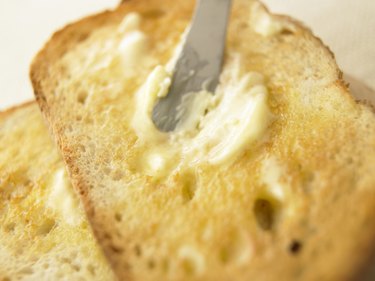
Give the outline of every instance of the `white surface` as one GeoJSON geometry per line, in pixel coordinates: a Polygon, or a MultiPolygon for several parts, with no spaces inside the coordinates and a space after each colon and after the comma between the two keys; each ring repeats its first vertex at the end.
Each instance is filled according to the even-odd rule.
{"type": "Polygon", "coordinates": [[[116,6],[119,0],[0,0],[0,106],[0,110],[5,108],[28,100],[33,99],[33,91],[28,77],[29,65],[33,57],[48,39],[53,32],[61,28],[68,23],[87,15],[98,12],[104,9],[116,6]]]}
{"type": "Polygon", "coordinates": [[[262,0],[269,7],[272,12],[287,14],[292,16],[311,28],[316,35],[322,39],[325,44],[329,46],[334,53],[339,66],[343,71],[352,75],[363,81],[375,90],[375,0],[272,0],[262,0]]]}
{"type": "MultiPolygon", "coordinates": [[[[0,0],[0,110],[33,98],[33,94],[28,77],[28,70],[31,59],[53,32],[66,24],[83,16],[108,8],[114,7],[120,0],[0,0]]],[[[304,22],[313,29],[315,33],[325,41],[335,53],[339,64],[344,71],[348,72],[365,81],[375,89],[375,0],[264,0],[273,11],[291,15],[304,22]]]]}

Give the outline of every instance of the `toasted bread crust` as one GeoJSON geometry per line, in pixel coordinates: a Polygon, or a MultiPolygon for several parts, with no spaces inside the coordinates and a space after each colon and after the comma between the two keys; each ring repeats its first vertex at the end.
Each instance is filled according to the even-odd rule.
{"type": "MultiPolygon", "coordinates": [[[[317,38],[312,35],[311,31],[292,19],[281,16],[274,16],[281,20],[287,21],[297,29],[289,36],[264,39],[258,39],[263,43],[258,46],[266,46],[277,54],[277,46],[282,49],[279,53],[285,56],[289,50],[306,47],[301,43],[307,41],[311,43],[309,50],[291,55],[296,55],[295,64],[311,53],[312,59],[305,63],[317,64],[307,66],[323,70],[320,76],[312,70],[321,89],[336,97],[346,106],[341,109],[351,111],[349,119],[329,119],[334,127],[342,122],[349,129],[340,131],[342,137],[337,137],[331,129],[325,126],[323,120],[317,119],[316,128],[322,134],[326,134],[338,143],[328,142],[328,136],[315,137],[308,131],[297,127],[294,138],[302,143],[307,159],[294,157],[312,168],[312,173],[319,170],[319,176],[323,178],[324,188],[314,180],[315,196],[303,194],[298,188],[301,178],[299,169],[288,162],[286,154],[294,152],[281,151],[292,139],[285,138],[285,142],[280,140],[280,150],[272,150],[272,144],[264,148],[267,154],[272,152],[284,160],[291,174],[297,174],[295,188],[296,199],[300,200],[300,212],[308,214],[310,220],[323,227],[326,232],[334,235],[334,229],[340,229],[346,234],[358,235],[356,228],[361,220],[368,220],[373,212],[374,190],[371,190],[375,181],[372,176],[366,176],[357,191],[352,191],[345,181],[352,180],[348,175],[355,177],[356,169],[347,167],[348,177],[339,168],[345,170],[346,166],[341,166],[331,158],[336,156],[330,154],[330,150],[336,151],[339,157],[352,154],[357,162],[356,154],[364,155],[359,146],[369,148],[375,144],[374,136],[369,128],[368,141],[361,141],[359,135],[366,131],[351,125],[358,118],[371,128],[374,117],[365,106],[357,105],[348,91],[346,83],[342,79],[342,73],[335,63],[333,53],[317,38]],[[357,209],[344,199],[334,199],[335,195],[339,198],[341,185],[353,196],[352,204],[367,202],[357,209]],[[353,216],[345,228],[341,224],[346,220],[334,211],[334,207],[353,216]],[[343,138],[355,144],[348,153],[340,151],[343,138]],[[334,219],[323,217],[325,207],[334,219]],[[335,192],[330,192],[329,185],[334,186],[335,192]],[[327,172],[318,168],[322,165],[326,168],[327,172]],[[313,138],[315,142],[309,142],[309,138],[313,138]],[[315,208],[315,203],[319,205],[318,209],[315,208]],[[323,191],[315,191],[321,187],[323,191]],[[318,197],[322,201],[316,202],[318,197]]],[[[186,25],[193,9],[192,3],[176,3],[172,0],[161,3],[153,0],[148,1],[132,1],[126,2],[113,12],[107,12],[84,19],[56,33],[34,60],[30,74],[38,103],[56,138],[70,171],[73,183],[81,195],[95,232],[105,250],[108,257],[120,278],[132,280],[154,280],[145,273],[135,273],[132,268],[140,265],[131,262],[127,252],[128,234],[124,234],[117,244],[113,242],[116,228],[111,226],[102,204],[96,200],[95,190],[100,188],[98,182],[92,183],[91,176],[81,162],[85,160],[76,149],[78,141],[67,135],[67,128],[74,114],[66,101],[52,97],[57,79],[52,73],[57,73],[55,68],[62,56],[84,42],[99,28],[118,24],[124,15],[131,11],[143,12],[161,6],[171,9],[175,14],[168,20],[178,23],[179,33],[182,25],[186,25]],[[127,260],[129,263],[119,263],[127,260]]],[[[252,266],[251,262],[245,269],[231,271],[227,268],[217,272],[205,272],[206,275],[196,277],[194,280],[211,280],[219,278],[223,280],[253,278],[261,280],[275,280],[283,277],[289,280],[318,280],[351,280],[373,252],[374,246],[375,224],[369,221],[367,227],[363,229],[360,240],[351,244],[345,238],[343,248],[335,248],[335,252],[327,253],[331,258],[326,264],[321,260],[314,260],[313,254],[323,257],[318,251],[324,251],[318,240],[334,243],[322,234],[312,235],[310,242],[318,249],[316,254],[312,249],[310,256],[286,258],[280,261],[276,253],[283,253],[278,247],[289,247],[284,245],[275,243],[271,260],[275,263],[286,264],[282,269],[275,265],[274,273],[246,271],[252,266]],[[352,254],[350,262],[339,257],[348,255],[348,251],[356,248],[360,250],[352,254]],[[306,267],[311,264],[315,266],[313,270],[306,267]]],[[[276,97],[282,92],[302,90],[294,85],[300,85],[302,77],[292,66],[288,69],[289,60],[277,59],[278,67],[267,64],[268,69],[264,65],[255,66],[256,70],[265,72],[270,78],[271,93],[276,97]],[[281,79],[277,79],[277,74],[281,75],[281,79]]],[[[295,215],[302,220],[290,228],[290,232],[277,238],[285,242],[284,238],[294,238],[287,235],[308,235],[303,225],[303,215],[295,215]]],[[[369,167],[374,163],[373,154],[369,150],[364,166],[369,167]]],[[[312,103],[318,102],[319,98],[324,99],[323,95],[315,96],[316,87],[307,92],[313,97],[312,103]]],[[[262,53],[258,55],[257,50],[252,50],[249,55],[255,54],[252,60],[257,61],[256,55],[271,59],[272,55],[262,53]]],[[[241,19],[245,5],[242,1],[234,11],[241,19]]],[[[312,113],[308,117],[305,124],[310,130],[314,130],[312,113]]],[[[279,127],[273,126],[276,135],[281,133],[283,126],[287,127],[289,123],[280,123],[279,127]]],[[[279,116],[287,107],[274,108],[274,115],[279,116]]],[[[292,252],[300,250],[297,242],[290,246],[292,252]]],[[[132,151],[131,140],[126,140],[122,143],[132,151]]],[[[259,269],[267,268],[266,263],[259,262],[259,269]]],[[[329,111],[323,108],[321,113],[329,115],[329,111]]],[[[131,138],[131,134],[117,132],[131,138]]],[[[104,163],[103,159],[97,158],[97,162],[104,163]]],[[[272,235],[265,234],[271,242],[272,235]]],[[[333,102],[331,106],[339,106],[338,103],[333,102]]],[[[237,171],[233,167],[228,173],[237,171]]],[[[365,175],[365,169],[361,171],[361,176],[365,175]]],[[[166,32],[174,32],[166,28],[166,32]]],[[[62,78],[66,78],[62,70],[62,78]]],[[[127,226],[122,222],[123,229],[127,226]]],[[[342,194],[345,198],[350,195],[342,194]]],[[[109,102],[107,106],[114,105],[109,102]]],[[[254,5],[253,1],[248,5],[254,5]]],[[[120,118],[113,123],[119,122],[120,118]]],[[[230,174],[225,176],[230,178],[230,174]]]]}
{"type": "Polygon", "coordinates": [[[35,101],[31,100],[30,101],[17,105],[11,107],[2,111],[0,111],[0,118],[6,118],[14,112],[23,108],[25,108],[32,105],[33,104],[35,104],[35,101]]]}

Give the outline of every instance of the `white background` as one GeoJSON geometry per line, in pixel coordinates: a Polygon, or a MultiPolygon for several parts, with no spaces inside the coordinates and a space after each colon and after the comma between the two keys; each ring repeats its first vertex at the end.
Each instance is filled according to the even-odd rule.
{"type": "MultiPolygon", "coordinates": [[[[106,9],[115,7],[119,1],[115,0],[0,0],[0,110],[15,104],[32,99],[33,95],[28,76],[28,70],[31,59],[53,32],[66,24],[89,14],[106,9]]],[[[312,28],[315,33],[325,41],[335,53],[339,64],[345,72],[353,74],[375,89],[375,0],[263,0],[272,11],[291,15],[312,28]]],[[[190,1],[188,0],[175,0],[179,1],[190,1]]]]}

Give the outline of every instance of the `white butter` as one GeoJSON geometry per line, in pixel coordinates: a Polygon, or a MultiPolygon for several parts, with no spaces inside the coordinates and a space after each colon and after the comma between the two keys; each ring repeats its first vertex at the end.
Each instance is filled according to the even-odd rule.
{"type": "Polygon", "coordinates": [[[151,73],[148,77],[145,83],[136,94],[135,103],[135,111],[134,116],[132,122],[132,126],[141,141],[159,141],[167,138],[166,134],[159,131],[155,126],[151,118],[152,114],[153,107],[154,107],[158,98],[166,95],[168,91],[171,80],[171,74],[166,71],[164,67],[158,65],[151,73]]]}
{"type": "MultiPolygon", "coordinates": [[[[169,62],[163,66],[159,65],[149,74],[146,81],[137,92],[135,97],[134,112],[131,124],[138,138],[138,142],[152,148],[144,151],[142,157],[144,171],[151,175],[163,174],[162,170],[174,164],[189,165],[193,163],[206,162],[216,165],[231,163],[253,143],[261,139],[271,119],[267,101],[268,92],[262,75],[258,73],[250,73],[240,76],[240,57],[235,57],[233,65],[227,66],[223,71],[222,77],[229,78],[218,86],[215,94],[203,91],[186,95],[181,106],[181,114],[184,118],[180,122],[175,131],[168,133],[161,132],[155,126],[152,120],[152,111],[158,100],[168,94],[174,65],[177,59],[186,36],[186,32],[182,35],[181,40],[169,62]]],[[[119,49],[125,63],[137,65],[138,62],[147,57],[147,36],[139,30],[141,19],[138,14],[130,14],[124,18],[120,28],[124,33],[124,37],[119,45],[119,49]]]]}
{"type": "Polygon", "coordinates": [[[148,39],[144,33],[139,31],[133,31],[125,36],[121,42],[119,46],[119,50],[122,55],[122,59],[124,64],[128,67],[134,67],[140,64],[140,62],[144,57],[148,49],[148,39]]]}
{"type": "Polygon", "coordinates": [[[181,103],[177,109],[177,116],[180,120],[176,127],[175,131],[180,134],[185,135],[190,133],[195,134],[206,113],[211,109],[212,109],[217,99],[212,93],[203,90],[203,91],[195,93],[194,92],[184,95],[181,103]]]}
{"type": "Polygon", "coordinates": [[[272,19],[269,15],[264,14],[263,16],[259,15],[256,23],[254,27],[255,31],[265,37],[274,35],[279,33],[282,31],[283,27],[281,23],[272,19]]]}
{"type": "Polygon", "coordinates": [[[285,188],[281,183],[280,178],[281,180],[282,175],[285,175],[285,172],[275,158],[271,157],[272,158],[267,158],[263,163],[261,173],[262,180],[267,186],[269,192],[279,200],[283,200],[285,197],[285,188]]]}
{"type": "Polygon", "coordinates": [[[148,167],[152,173],[153,171],[159,172],[163,171],[165,169],[166,163],[165,157],[162,157],[164,156],[157,153],[153,153],[155,154],[150,154],[149,153],[148,158],[146,163],[150,166],[148,167]]]}
{"type": "Polygon", "coordinates": [[[141,18],[139,14],[134,12],[133,12],[126,15],[120,24],[118,28],[118,31],[121,33],[125,33],[135,31],[139,29],[141,21],[141,18]]]}
{"type": "Polygon", "coordinates": [[[140,30],[141,18],[137,13],[131,13],[124,17],[122,22],[119,26],[118,31],[122,37],[122,39],[118,46],[118,53],[120,58],[122,62],[122,66],[126,73],[135,73],[134,68],[140,68],[144,61],[148,59],[147,55],[149,48],[149,41],[148,37],[145,33],[140,30]],[[125,71],[128,69],[130,71],[125,71]]]}
{"type": "MultiPolygon", "coordinates": [[[[182,106],[186,114],[182,115],[187,117],[181,121],[174,132],[168,133],[160,132],[152,122],[152,111],[158,98],[166,95],[171,81],[171,74],[162,66],[156,67],[149,76],[146,82],[136,94],[135,105],[136,110],[132,121],[132,125],[140,140],[158,147],[159,155],[163,155],[163,151],[168,151],[174,154],[175,159],[181,159],[188,165],[192,163],[207,162],[214,164],[229,164],[250,145],[261,138],[269,123],[270,115],[267,100],[268,92],[262,75],[258,73],[250,73],[238,78],[239,59],[233,67],[227,69],[225,74],[231,77],[230,81],[219,86],[215,94],[204,91],[197,93],[192,93],[185,96],[182,106]]],[[[146,157],[149,161],[155,161],[154,157],[146,157]]],[[[152,162],[147,167],[156,167],[152,162]]],[[[171,158],[168,152],[164,158],[171,158]]],[[[155,168],[155,172],[161,170],[155,168]]]]}
{"type": "Polygon", "coordinates": [[[293,29],[292,25],[285,22],[280,19],[275,18],[269,14],[266,10],[262,4],[256,3],[253,7],[250,18],[251,20],[250,24],[254,27],[255,32],[261,35],[266,37],[275,35],[287,29],[293,29]]]}
{"type": "Polygon", "coordinates": [[[166,175],[169,171],[169,169],[174,162],[173,161],[175,156],[175,152],[173,148],[168,150],[166,147],[160,145],[150,149],[144,154],[143,165],[144,171],[147,175],[160,177],[166,175]]]}
{"type": "Polygon", "coordinates": [[[201,116],[200,124],[194,125],[198,133],[188,142],[183,142],[183,153],[194,162],[207,161],[213,164],[218,164],[229,163],[245,149],[248,144],[252,143],[261,137],[268,124],[270,114],[267,105],[267,90],[263,83],[259,73],[249,73],[243,77],[238,81],[229,84],[223,87],[214,95],[210,95],[212,102],[208,108],[208,112],[205,116],[201,116]]]}
{"type": "Polygon", "coordinates": [[[65,223],[75,226],[81,223],[84,219],[83,213],[80,207],[78,199],[74,193],[73,189],[68,180],[65,169],[61,168],[53,175],[50,194],[48,199],[47,206],[55,212],[65,223]]]}

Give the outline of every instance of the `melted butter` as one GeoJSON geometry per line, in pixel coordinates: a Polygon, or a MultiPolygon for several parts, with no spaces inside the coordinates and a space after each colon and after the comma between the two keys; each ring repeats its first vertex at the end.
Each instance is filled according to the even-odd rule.
{"type": "Polygon", "coordinates": [[[165,176],[168,173],[175,163],[177,153],[176,148],[172,147],[168,147],[167,145],[163,145],[159,144],[152,148],[147,150],[142,159],[141,158],[143,170],[147,175],[161,177],[165,176]]]}
{"type": "Polygon", "coordinates": [[[125,33],[129,32],[136,31],[139,29],[141,22],[141,18],[139,14],[134,12],[130,12],[132,13],[128,13],[123,19],[118,28],[118,31],[121,33],[125,33]]]}
{"type": "Polygon", "coordinates": [[[203,90],[199,92],[194,92],[185,94],[182,99],[181,105],[177,109],[177,118],[181,120],[176,127],[176,131],[180,134],[185,134],[185,135],[190,133],[195,134],[198,128],[207,112],[212,110],[217,100],[213,94],[207,91],[203,90]]]}
{"type": "Polygon", "coordinates": [[[262,176],[262,180],[267,186],[268,191],[279,200],[283,200],[285,197],[286,188],[281,184],[281,179],[282,175],[286,175],[284,170],[280,165],[275,158],[271,157],[264,160],[262,167],[262,171],[261,176],[262,176]]]}
{"type": "Polygon", "coordinates": [[[161,66],[157,66],[151,73],[148,77],[146,81],[139,91],[137,92],[135,100],[135,113],[132,121],[132,125],[137,135],[141,141],[152,142],[157,142],[166,139],[167,135],[157,130],[151,118],[153,108],[156,103],[157,99],[166,95],[168,91],[169,86],[171,82],[171,74],[167,72],[165,68],[161,66]]]}
{"type": "MultiPolygon", "coordinates": [[[[164,176],[169,170],[177,165],[187,166],[205,162],[214,165],[223,165],[230,164],[246,150],[262,138],[271,118],[267,102],[268,91],[262,75],[254,72],[240,75],[240,58],[235,59],[223,69],[222,80],[214,94],[204,91],[185,95],[180,111],[182,118],[175,131],[168,133],[161,132],[155,126],[152,120],[152,111],[158,100],[168,94],[174,65],[177,59],[186,36],[185,31],[170,61],[165,65],[160,65],[154,68],[136,94],[134,101],[134,112],[131,124],[138,138],[138,143],[143,146],[139,161],[143,171],[148,175],[157,176],[164,176]]],[[[124,36],[119,46],[119,51],[125,64],[129,65],[148,58],[147,51],[147,36],[140,31],[141,17],[137,14],[128,14],[118,29],[124,36]]]]}
{"type": "Polygon", "coordinates": [[[146,36],[143,32],[138,31],[134,31],[125,36],[120,44],[119,48],[122,56],[123,63],[129,67],[137,66],[144,56],[148,49],[148,40],[146,36]]]}
{"type": "Polygon", "coordinates": [[[78,197],[77,199],[72,188],[69,182],[65,169],[61,168],[53,175],[50,194],[48,200],[47,206],[51,209],[66,223],[70,225],[75,226],[79,224],[84,220],[84,216],[79,204],[78,197]]]}
{"type": "Polygon", "coordinates": [[[182,128],[178,128],[177,134],[185,131],[190,132],[191,139],[181,138],[177,138],[182,147],[183,154],[192,162],[207,161],[212,164],[222,164],[232,162],[248,145],[261,137],[267,126],[270,115],[267,104],[267,90],[263,83],[263,77],[257,73],[248,73],[238,80],[235,77],[229,84],[221,86],[215,95],[207,93],[195,96],[198,101],[192,103],[193,107],[189,110],[191,115],[190,119],[199,120],[195,125],[194,122],[188,122],[189,128],[183,124],[182,128]],[[195,106],[198,104],[206,104],[207,115],[203,115],[204,112],[201,106],[195,106]]]}
{"type": "Polygon", "coordinates": [[[293,30],[294,28],[291,24],[287,22],[270,15],[264,6],[259,3],[253,5],[251,13],[251,25],[254,28],[255,32],[265,37],[276,35],[284,30],[293,30]]]}
{"type": "Polygon", "coordinates": [[[268,92],[262,75],[258,73],[249,73],[239,76],[239,60],[237,60],[236,65],[225,69],[222,76],[231,77],[219,85],[215,94],[204,91],[189,94],[185,96],[182,105],[186,118],[181,121],[174,132],[167,133],[161,132],[156,128],[151,118],[152,111],[159,97],[166,96],[171,80],[171,73],[167,71],[166,67],[158,66],[152,71],[147,80],[137,93],[135,100],[135,111],[132,122],[132,126],[141,142],[147,144],[154,149],[144,152],[145,170],[147,174],[161,176],[168,171],[163,168],[171,166],[171,162],[181,163],[185,166],[205,162],[215,165],[230,164],[253,143],[261,139],[269,123],[271,115],[267,103],[268,92]]]}
{"type": "Polygon", "coordinates": [[[139,14],[135,13],[128,13],[124,18],[118,28],[118,32],[122,38],[118,46],[118,57],[120,60],[122,65],[121,66],[125,71],[125,73],[132,74],[136,73],[136,69],[141,67],[145,63],[146,63],[152,59],[148,56],[149,46],[149,38],[145,33],[141,31],[140,27],[141,23],[141,18],[139,14]]]}

